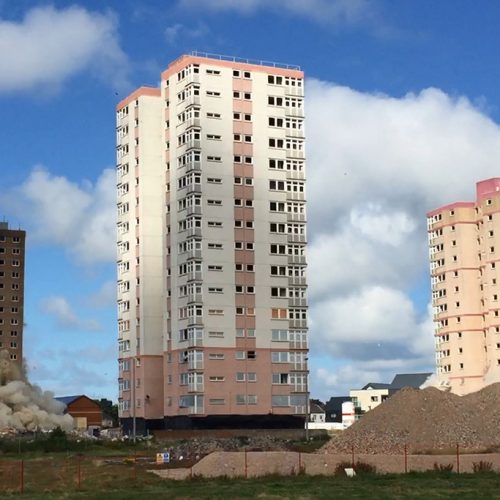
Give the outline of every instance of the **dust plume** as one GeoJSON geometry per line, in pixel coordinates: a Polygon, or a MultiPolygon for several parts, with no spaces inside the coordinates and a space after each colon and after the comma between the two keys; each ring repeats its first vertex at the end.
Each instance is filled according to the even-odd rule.
{"type": "Polygon", "coordinates": [[[64,414],[65,405],[54,399],[53,393],[49,391],[43,391],[40,387],[30,384],[23,369],[16,363],[10,360],[9,351],[0,349],[0,431],[7,429],[13,429],[17,431],[28,431],[49,430],[59,427],[67,431],[74,427],[73,418],[68,414],[64,414]]]}

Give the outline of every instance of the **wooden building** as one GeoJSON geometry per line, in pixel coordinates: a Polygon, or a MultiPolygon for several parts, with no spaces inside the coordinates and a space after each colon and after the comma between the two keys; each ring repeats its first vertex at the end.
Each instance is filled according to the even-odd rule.
{"type": "Polygon", "coordinates": [[[65,413],[70,414],[75,420],[75,426],[79,429],[86,429],[91,426],[101,427],[103,418],[100,404],[84,395],[76,395],[74,396],[57,397],[56,399],[66,405],[65,413]]]}

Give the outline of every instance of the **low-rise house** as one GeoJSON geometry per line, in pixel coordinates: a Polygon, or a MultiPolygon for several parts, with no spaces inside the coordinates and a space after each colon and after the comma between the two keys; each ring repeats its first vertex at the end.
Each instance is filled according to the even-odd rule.
{"type": "Polygon", "coordinates": [[[316,400],[311,400],[309,407],[309,422],[324,423],[325,421],[325,409],[322,403],[316,400]]]}
{"type": "Polygon", "coordinates": [[[67,396],[54,398],[66,405],[65,413],[70,414],[74,419],[76,428],[82,430],[87,429],[90,427],[102,427],[102,423],[103,419],[101,407],[97,402],[84,395],[76,395],[74,396],[67,396]]]}
{"type": "Polygon", "coordinates": [[[325,405],[325,418],[326,422],[331,422],[342,423],[342,403],[347,402],[353,401],[350,396],[340,396],[338,397],[331,397],[325,405]]]}
{"type": "Polygon", "coordinates": [[[430,373],[411,373],[409,374],[396,374],[393,380],[390,384],[384,383],[376,383],[370,382],[360,389],[349,391],[357,413],[362,414],[378,406],[394,393],[405,387],[409,387],[419,389],[432,374],[430,373]]]}

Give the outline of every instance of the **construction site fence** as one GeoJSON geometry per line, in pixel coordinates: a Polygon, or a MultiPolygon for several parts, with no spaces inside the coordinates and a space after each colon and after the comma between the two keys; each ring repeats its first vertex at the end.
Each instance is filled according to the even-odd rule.
{"type": "Polygon", "coordinates": [[[48,493],[78,491],[102,491],[121,487],[125,483],[130,484],[157,481],[155,475],[163,478],[180,480],[201,477],[211,478],[218,477],[249,478],[275,474],[289,476],[301,474],[316,475],[334,475],[339,464],[355,467],[359,461],[374,466],[378,473],[408,473],[414,471],[438,470],[459,473],[471,473],[480,463],[488,464],[492,471],[500,472],[500,453],[468,454],[463,452],[457,444],[453,454],[409,454],[406,446],[401,454],[371,454],[359,453],[353,447],[350,453],[336,454],[318,452],[314,453],[305,453],[289,451],[254,451],[248,450],[233,452],[216,451],[185,465],[178,462],[170,464],[156,464],[156,455],[99,456],[79,455],[63,456],[56,454],[29,459],[6,458],[0,460],[0,494],[48,493]]]}

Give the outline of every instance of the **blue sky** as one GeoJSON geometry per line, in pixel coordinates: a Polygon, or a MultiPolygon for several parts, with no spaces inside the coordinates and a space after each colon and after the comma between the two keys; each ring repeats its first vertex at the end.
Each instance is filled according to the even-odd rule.
{"type": "Polygon", "coordinates": [[[474,181],[497,175],[500,149],[499,67],[498,62],[500,7],[496,2],[460,0],[381,1],[355,0],[215,0],[38,2],[25,0],[0,0],[0,215],[29,231],[27,265],[25,350],[31,379],[58,394],[82,393],[116,399],[116,389],[113,220],[114,216],[115,104],[139,84],[157,85],[160,71],[181,54],[195,50],[301,65],[307,76],[306,106],[310,229],[311,369],[312,395],[319,397],[340,394],[371,380],[389,381],[395,372],[433,369],[432,330],[428,312],[429,291],[425,226],[425,211],[455,200],[474,198],[474,181]]]}

